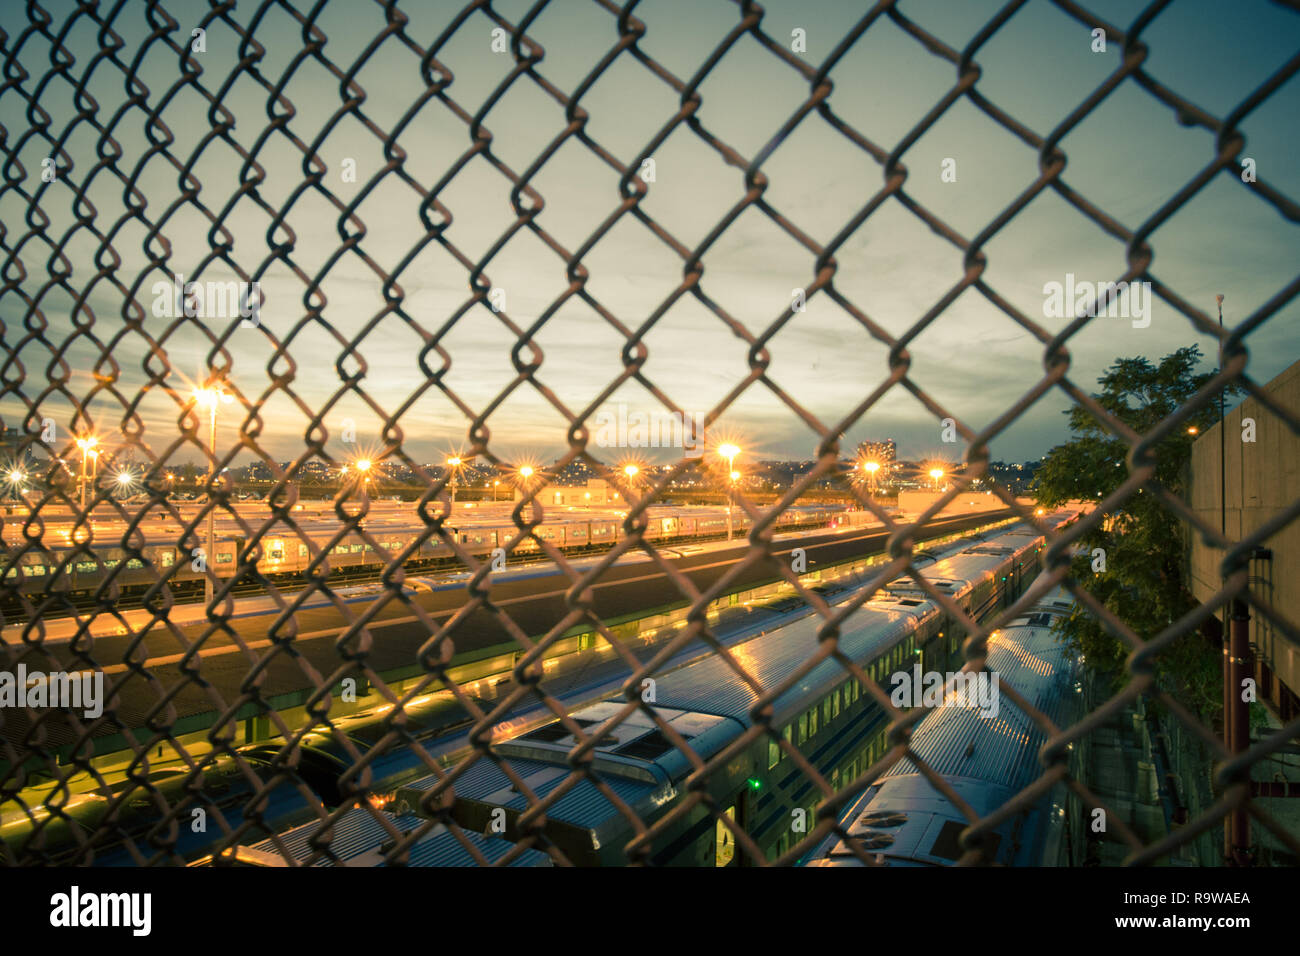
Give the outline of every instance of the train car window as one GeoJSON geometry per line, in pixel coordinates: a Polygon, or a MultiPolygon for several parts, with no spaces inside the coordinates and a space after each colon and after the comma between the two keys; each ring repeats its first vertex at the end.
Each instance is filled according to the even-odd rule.
{"type": "Polygon", "coordinates": [[[838,717],[840,712],[841,698],[841,690],[837,688],[831,696],[831,718],[833,719],[838,717]]]}
{"type": "Polygon", "coordinates": [[[298,553],[300,557],[305,557],[308,553],[308,546],[304,543],[300,543],[298,546],[298,553]]]}
{"type": "Polygon", "coordinates": [[[797,726],[797,744],[802,744],[808,739],[808,714],[804,713],[799,716],[797,726]]]}
{"type": "Polygon", "coordinates": [[[776,741],[769,739],[768,744],[768,770],[772,769],[776,767],[780,761],[781,753],[780,747],[776,741]]]}
{"type": "Polygon", "coordinates": [[[174,565],[175,559],[175,552],[170,549],[162,549],[159,554],[162,567],[170,567],[174,565]]]}
{"type": "Polygon", "coordinates": [[[221,553],[219,552],[217,556],[217,564],[228,564],[233,562],[234,555],[231,553],[221,553]]]}
{"type": "Polygon", "coordinates": [[[830,723],[832,706],[830,696],[824,698],[821,707],[821,724],[824,727],[830,723]]]}
{"type": "Polygon", "coordinates": [[[782,737],[788,742],[793,742],[793,725],[787,724],[782,730],[782,737]]]}
{"type": "Polygon", "coordinates": [[[94,573],[98,568],[97,562],[90,561],[88,562],[77,562],[75,565],[76,572],[81,573],[94,573]]]}
{"type": "Polygon", "coordinates": [[[819,708],[815,706],[808,713],[808,732],[810,737],[815,736],[818,732],[818,724],[819,708]]]}
{"type": "Polygon", "coordinates": [[[143,568],[144,566],[143,562],[139,559],[131,559],[127,561],[127,569],[136,569],[143,568]]]}

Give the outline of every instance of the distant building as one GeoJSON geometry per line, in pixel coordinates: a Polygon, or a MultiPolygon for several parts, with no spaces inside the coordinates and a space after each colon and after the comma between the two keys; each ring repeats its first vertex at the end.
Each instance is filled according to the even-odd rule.
{"type": "MultiPolygon", "coordinates": [[[[606,506],[618,503],[621,496],[602,479],[590,479],[582,486],[568,486],[549,483],[539,492],[535,494],[535,499],[544,506],[606,506]]],[[[523,496],[523,491],[516,485],[514,492],[514,500],[520,500],[523,496]]]]}
{"type": "MultiPolygon", "coordinates": [[[[1190,466],[1190,508],[1201,521],[1216,529],[1225,524],[1227,539],[1238,542],[1288,510],[1300,497],[1300,440],[1285,423],[1251,396],[1226,415],[1226,434],[1221,438],[1222,423],[1212,426],[1193,443],[1190,466]],[[1227,452],[1222,466],[1221,449],[1227,452]]],[[[1300,647],[1254,607],[1250,609],[1250,640],[1260,701],[1270,706],[1284,723],[1300,716],[1300,647]]],[[[1284,619],[1300,621],[1300,518],[1294,518],[1256,547],[1249,562],[1250,586],[1254,594],[1271,604],[1284,619]]],[[[1200,534],[1189,529],[1187,545],[1191,588],[1197,601],[1206,602],[1225,584],[1219,570],[1225,552],[1207,545],[1200,534]]],[[[1298,361],[1262,388],[1282,408],[1300,408],[1300,365],[1298,361]]]]}

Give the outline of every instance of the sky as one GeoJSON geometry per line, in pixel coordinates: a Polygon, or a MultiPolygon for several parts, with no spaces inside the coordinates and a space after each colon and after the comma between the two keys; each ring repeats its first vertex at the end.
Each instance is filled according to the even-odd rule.
{"type": "MultiPolygon", "coordinates": [[[[460,3],[410,4],[402,34],[384,37],[383,5],[335,0],[317,17],[325,56],[365,92],[359,107],[304,44],[304,28],[279,5],[238,4],[233,20],[256,25],[264,84],[239,69],[240,37],[222,22],[208,25],[197,81],[234,119],[229,137],[254,156],[266,179],[231,205],[249,164],[213,131],[210,101],[179,79],[177,54],[148,39],[145,4],[121,4],[110,25],[173,141],[170,164],[112,58],[96,58],[101,28],[69,3],[43,3],[76,65],[40,88],[39,104],[63,145],[58,182],[41,184],[41,160],[53,152],[27,107],[51,61],[50,45],[16,3],[0,11],[5,56],[30,74],[0,96],[5,185],[0,185],[4,287],[0,294],[0,420],[20,426],[29,402],[68,439],[73,406],[48,384],[66,361],[68,390],[85,400],[96,368],[116,381],[87,405],[110,446],[133,441],[172,462],[198,458],[177,442],[178,395],[207,378],[212,343],[224,336],[237,400],[221,409],[217,443],[225,452],[244,439],[277,461],[301,456],[312,409],[323,408],[334,455],[349,419],[363,447],[381,445],[381,415],[400,412],[404,452],[421,462],[467,446],[468,417],[443,388],[476,413],[491,406],[489,447],[503,460],[555,458],[567,445],[568,418],[592,404],[623,371],[627,337],[642,329],[646,378],[688,415],[710,414],[750,375],[749,344],[694,294],[678,295],[686,251],[704,245],[699,294],[757,338],[786,314],[795,291],[814,282],[817,256],[780,224],[824,248],[838,238],[834,289],[891,336],[903,336],[963,279],[963,254],[895,197],[886,198],[857,229],[841,234],[886,184],[883,165],[813,109],[781,136],[810,95],[809,79],[747,32],[726,46],[743,13],[731,0],[643,0],[633,13],[646,26],[638,48],[685,85],[722,49],[699,85],[698,132],[682,123],[651,151],[655,174],[639,207],[672,242],[620,207],[619,174],[598,152],[565,132],[566,112],[540,81],[587,112],[585,133],[607,156],[632,165],[676,115],[681,95],[619,44],[616,14],[595,1],[557,0],[540,8],[526,32],[546,53],[531,77],[492,45],[493,20],[475,11],[436,47],[451,104],[429,94],[417,51],[440,43],[460,3]],[[265,300],[254,328],[232,315],[179,322],[152,314],[155,281],[239,279],[257,277],[265,300]],[[497,160],[543,199],[536,223],[560,252],[515,219],[511,178],[471,148],[470,117],[479,114],[497,160]],[[708,241],[747,194],[744,167],[763,153],[768,215],[752,204],[708,241]],[[52,246],[28,225],[44,216],[61,246],[72,294],[50,278],[52,246]],[[452,215],[442,243],[432,240],[420,214],[422,188],[452,215]],[[521,334],[545,318],[530,340],[542,356],[533,381],[516,382],[521,334]],[[471,303],[468,263],[480,263],[501,309],[471,303]],[[579,251],[588,293],[605,313],[570,295],[565,260],[579,251]],[[112,130],[122,156],[89,175],[107,148],[90,122],[76,120],[79,108],[112,130]],[[385,170],[384,136],[400,124],[401,174],[385,170]],[[232,244],[225,263],[212,252],[214,216],[232,244]],[[126,180],[132,184],[148,225],[126,214],[126,180]],[[311,185],[303,151],[313,151],[323,175],[311,185]],[[395,309],[385,305],[384,276],[396,273],[395,309]],[[145,311],[143,331],[123,322],[133,307],[145,311]]],[[[821,291],[770,338],[767,377],[743,390],[712,429],[757,458],[811,458],[822,438],[778,393],[829,428],[889,379],[888,349],[821,291]]],[[[1243,321],[1296,277],[1297,227],[1233,176],[1220,174],[1154,231],[1152,275],[1210,317],[1221,293],[1227,325],[1243,321]]],[[[1140,227],[1216,157],[1215,141],[1128,78],[1061,140],[1067,186],[1130,230],[1140,227]]],[[[1300,15],[1272,2],[1178,0],[1142,30],[1148,74],[1215,117],[1225,117],[1300,50],[1300,15]]],[[[910,381],[974,431],[993,423],[1043,377],[1043,344],[974,289],[966,289],[910,343],[910,381]]],[[[1028,0],[977,51],[977,93],[1041,137],[1053,132],[1121,63],[1118,41],[1095,53],[1090,29],[1045,0],[1028,0]]],[[[962,96],[902,154],[906,195],[967,240],[984,231],[1038,176],[1037,153],[962,96]]],[[[1118,280],[1127,268],[1124,245],[1048,188],[985,243],[987,285],[1052,334],[1070,319],[1044,315],[1046,283],[1118,280]]],[[[833,61],[829,105],[835,116],[887,153],[953,88],[958,70],[883,16],[833,61]]],[[[1153,301],[1149,324],[1099,316],[1070,340],[1071,381],[1088,391],[1114,359],[1199,344],[1211,368],[1218,348],[1169,303],[1153,301]]],[[[793,58],[818,71],[859,21],[867,5],[834,0],[766,0],[760,30],[793,58]]],[[[1291,78],[1240,124],[1260,181],[1300,200],[1300,79],[1291,78]]],[[[963,446],[944,443],[940,419],[897,384],[848,429],[840,447],[892,436],[903,458],[961,458],[963,446]]],[[[1066,394],[1050,391],[991,441],[992,459],[1030,460],[1065,439],[1066,394]]],[[[961,51],[1002,6],[981,0],[900,2],[904,17],[961,51]]],[[[1248,337],[1250,376],[1265,383],[1298,358],[1294,300],[1248,337]]],[[[631,379],[598,406],[612,414],[663,414],[655,394],[631,379]]],[[[1085,7],[1123,29],[1142,7],[1123,0],[1090,0],[1085,7]]],[[[167,2],[178,43],[199,23],[207,4],[167,2]]],[[[534,4],[505,0],[492,8],[516,25],[534,4]]],[[[643,457],[669,462],[681,451],[647,449],[643,457]]],[[[611,463],[627,451],[592,448],[611,463]]]]}

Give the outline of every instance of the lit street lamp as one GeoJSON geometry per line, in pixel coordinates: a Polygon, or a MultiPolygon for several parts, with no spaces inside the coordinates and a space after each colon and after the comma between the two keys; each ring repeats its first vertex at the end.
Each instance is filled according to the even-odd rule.
{"type": "Polygon", "coordinates": [[[20,495],[25,490],[22,486],[28,476],[19,468],[13,468],[8,474],[8,478],[11,488],[11,496],[17,499],[20,495]]]}
{"type": "Polygon", "coordinates": [[[880,463],[873,461],[868,461],[863,464],[864,470],[868,473],[870,480],[870,492],[874,495],[876,491],[876,473],[880,467],[880,463]]]}
{"type": "Polygon", "coordinates": [[[456,455],[447,459],[446,464],[451,468],[449,485],[450,489],[450,499],[451,503],[455,504],[456,484],[456,475],[457,469],[462,465],[462,459],[456,455]]]}
{"type": "Polygon", "coordinates": [[[193,394],[196,404],[209,410],[209,492],[206,543],[205,554],[209,573],[205,575],[205,604],[211,604],[214,594],[214,585],[212,576],[215,572],[215,504],[214,499],[216,472],[216,451],[217,417],[219,407],[222,403],[231,404],[235,397],[224,390],[222,385],[218,384],[207,388],[195,389],[193,394]]]}
{"type": "Polygon", "coordinates": [[[623,469],[624,473],[628,480],[629,487],[634,491],[637,489],[637,476],[640,471],[639,467],[635,464],[628,463],[623,469]]]}
{"type": "Polygon", "coordinates": [[[86,505],[87,457],[93,455],[97,461],[97,452],[91,451],[98,443],[98,439],[92,435],[77,439],[76,443],[82,454],[82,466],[79,482],[81,487],[80,500],[81,510],[85,511],[86,505]]]}
{"type": "Polygon", "coordinates": [[[358,482],[361,488],[363,500],[368,500],[368,485],[370,481],[369,473],[372,467],[373,463],[369,458],[363,458],[355,461],[355,467],[358,474],[358,482]]]}
{"type": "Polygon", "coordinates": [[[727,460],[731,483],[728,488],[727,505],[727,540],[733,540],[733,503],[735,483],[739,477],[739,473],[734,468],[734,460],[741,452],[738,446],[729,443],[718,446],[717,453],[727,460]]]}
{"type": "Polygon", "coordinates": [[[935,490],[937,491],[941,490],[939,483],[944,476],[944,471],[940,468],[934,468],[929,471],[930,477],[935,481],[935,490]]]}

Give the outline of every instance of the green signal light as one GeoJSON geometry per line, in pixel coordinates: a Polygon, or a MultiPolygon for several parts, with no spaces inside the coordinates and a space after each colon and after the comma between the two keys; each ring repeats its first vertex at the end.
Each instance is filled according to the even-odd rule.
{"type": "Polygon", "coordinates": [[[759,791],[762,787],[762,782],[757,778],[750,777],[747,781],[749,788],[754,791],[759,791]]]}

